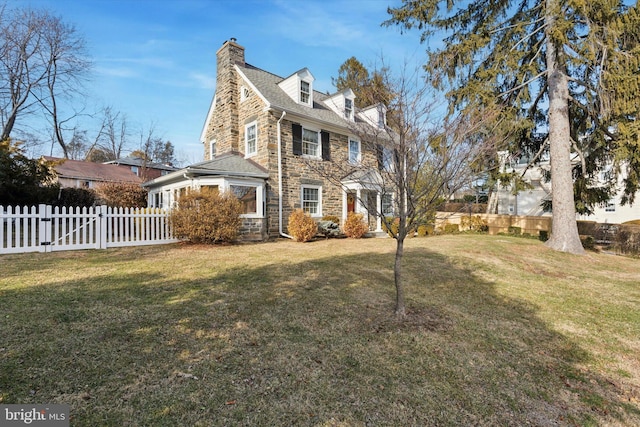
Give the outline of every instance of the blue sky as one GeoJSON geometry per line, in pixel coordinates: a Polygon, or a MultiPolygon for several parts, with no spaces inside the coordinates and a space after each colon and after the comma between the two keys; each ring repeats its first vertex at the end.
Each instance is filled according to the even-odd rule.
{"type": "Polygon", "coordinates": [[[308,67],[316,79],[314,86],[317,90],[334,92],[330,77],[336,77],[341,64],[353,55],[366,66],[373,69],[383,56],[386,64],[402,64],[405,60],[418,61],[425,56],[425,46],[420,45],[418,32],[401,35],[397,28],[380,26],[387,17],[387,6],[399,6],[400,0],[250,0],[246,1],[218,0],[12,0],[9,5],[45,8],[75,27],[84,37],[94,66],[88,90],[87,104],[95,107],[110,106],[126,115],[132,128],[147,129],[153,124],[157,135],[174,143],[178,159],[187,164],[202,160],[203,151],[199,138],[215,88],[215,53],[225,40],[234,37],[245,49],[246,62],[284,77],[304,67],[308,67]]]}

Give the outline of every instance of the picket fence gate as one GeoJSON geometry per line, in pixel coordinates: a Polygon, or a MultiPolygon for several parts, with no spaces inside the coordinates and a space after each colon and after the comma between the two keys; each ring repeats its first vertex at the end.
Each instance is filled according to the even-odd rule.
{"type": "Polygon", "coordinates": [[[114,208],[105,206],[85,207],[53,207],[49,205],[0,207],[0,254],[90,249],[102,249],[117,247],[173,243],[179,241],[172,235],[168,211],[156,208],[114,208]]]}

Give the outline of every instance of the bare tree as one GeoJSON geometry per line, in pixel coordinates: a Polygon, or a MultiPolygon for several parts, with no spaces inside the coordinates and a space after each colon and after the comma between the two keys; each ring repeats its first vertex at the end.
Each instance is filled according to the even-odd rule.
{"type": "Polygon", "coordinates": [[[20,117],[32,114],[42,109],[51,122],[54,139],[61,147],[65,157],[69,157],[66,138],[70,132],[72,138],[76,127],[75,120],[81,113],[74,110],[64,113],[61,106],[81,94],[82,82],[90,68],[90,62],[86,59],[85,44],[83,38],[79,36],[74,27],[64,23],[61,18],[51,15],[48,11],[25,8],[12,10],[2,9],[0,16],[0,115],[2,122],[1,139],[9,137],[20,117]]]}
{"type": "Polygon", "coordinates": [[[407,74],[406,67],[404,73],[396,78],[387,67],[380,75],[385,85],[394,96],[387,106],[380,104],[380,108],[388,108],[387,123],[380,124],[363,116],[351,126],[351,132],[359,138],[363,152],[377,152],[377,161],[343,162],[335,161],[323,166],[313,162],[323,175],[347,191],[345,183],[356,183],[370,195],[374,192],[381,203],[372,203],[368,200],[359,200],[360,205],[365,207],[369,212],[382,220],[396,241],[396,249],[394,265],[394,280],[396,291],[395,315],[402,317],[406,316],[406,309],[402,265],[405,238],[435,210],[436,206],[455,192],[473,180],[476,175],[472,165],[493,150],[494,139],[491,129],[487,128],[488,117],[479,115],[462,117],[441,121],[436,120],[436,99],[419,70],[407,74]]]}
{"type": "Polygon", "coordinates": [[[108,106],[103,109],[102,115],[100,135],[97,146],[106,156],[108,160],[115,160],[122,157],[122,152],[128,147],[130,135],[128,120],[126,115],[119,112],[114,111],[112,107],[108,106]]]}

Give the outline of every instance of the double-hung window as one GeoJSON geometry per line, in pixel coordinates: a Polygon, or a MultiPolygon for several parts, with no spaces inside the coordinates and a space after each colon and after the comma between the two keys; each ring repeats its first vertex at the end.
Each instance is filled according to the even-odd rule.
{"type": "Polygon", "coordinates": [[[319,143],[320,139],[318,131],[311,130],[303,128],[302,137],[302,154],[315,157],[320,157],[320,147],[319,143]]]}
{"type": "Polygon", "coordinates": [[[310,86],[309,82],[304,81],[300,81],[300,102],[305,104],[309,104],[310,102],[310,86]]]}
{"type": "Polygon", "coordinates": [[[394,215],[393,197],[392,194],[386,193],[382,195],[381,200],[381,206],[382,212],[385,217],[393,217],[394,215]]]}
{"type": "Polygon", "coordinates": [[[255,155],[257,152],[257,122],[252,122],[252,123],[245,125],[245,157],[249,157],[255,155]]]}
{"type": "Polygon", "coordinates": [[[345,106],[344,111],[345,119],[350,120],[352,119],[353,109],[353,102],[352,100],[347,98],[346,100],[345,98],[345,106]]]}
{"type": "Polygon", "coordinates": [[[304,212],[312,216],[322,216],[321,199],[321,187],[317,186],[303,186],[302,189],[301,201],[302,209],[304,212]]]}
{"type": "Polygon", "coordinates": [[[356,164],[360,163],[361,159],[361,148],[360,141],[353,139],[349,138],[349,163],[352,164],[356,164]]]}

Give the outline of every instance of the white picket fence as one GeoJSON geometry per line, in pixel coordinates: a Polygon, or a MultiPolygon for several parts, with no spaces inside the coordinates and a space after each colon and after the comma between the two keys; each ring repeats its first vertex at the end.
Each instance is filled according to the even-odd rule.
{"type": "Polygon", "coordinates": [[[171,231],[168,211],[155,208],[113,208],[105,206],[87,207],[53,207],[49,205],[25,207],[0,206],[0,254],[88,249],[104,249],[114,247],[161,244],[177,242],[171,231]]]}

